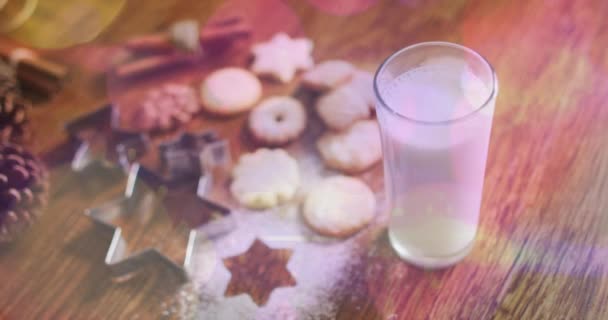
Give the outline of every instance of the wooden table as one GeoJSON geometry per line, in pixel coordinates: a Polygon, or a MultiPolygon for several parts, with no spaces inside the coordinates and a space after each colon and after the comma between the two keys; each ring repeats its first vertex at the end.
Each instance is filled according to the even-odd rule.
{"type": "MultiPolygon", "coordinates": [[[[303,32],[315,41],[315,59],[344,58],[372,71],[384,57],[401,47],[421,41],[440,40],[462,43],[482,53],[494,66],[501,81],[489,153],[479,234],[473,252],[462,262],[446,270],[431,272],[414,268],[399,260],[389,246],[384,232],[372,232],[369,246],[352,259],[359,261],[342,271],[344,279],[325,304],[331,306],[325,315],[333,319],[608,319],[608,124],[608,23],[605,18],[608,2],[580,0],[477,1],[457,0],[350,1],[342,10],[358,3],[366,10],[349,16],[335,16],[336,9],[323,11],[323,1],[289,0],[288,4],[303,27],[303,32]]],[[[0,248],[0,319],[145,319],[178,316],[166,309],[179,307],[180,282],[163,268],[152,268],[134,280],[121,283],[112,282],[102,261],[109,241],[91,229],[91,222],[81,214],[86,208],[100,204],[122,189],[110,179],[81,179],[68,169],[66,154],[59,153],[62,162],[53,163],[51,201],[45,215],[16,245],[0,248]]],[[[86,46],[49,52],[49,56],[72,65],[73,73],[63,92],[35,108],[32,116],[35,127],[33,148],[43,154],[54,150],[66,140],[63,123],[106,102],[104,81],[90,61],[105,57],[92,57],[86,46]]],[[[205,22],[222,1],[146,2],[129,1],[114,22],[98,36],[92,46],[119,42],[133,35],[159,30],[179,18],[194,17],[205,22]]],[[[297,310],[304,319],[315,310],[297,310]]],[[[377,169],[376,182],[382,182],[377,169]]],[[[197,317],[207,320],[203,311],[197,317]]]]}

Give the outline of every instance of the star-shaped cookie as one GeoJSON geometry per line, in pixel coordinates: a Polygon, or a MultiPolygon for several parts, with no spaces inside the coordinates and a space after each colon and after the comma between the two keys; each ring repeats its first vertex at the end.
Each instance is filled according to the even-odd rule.
{"type": "Polygon", "coordinates": [[[264,243],[257,238],[248,250],[244,253],[240,255],[224,259],[223,262],[232,275],[224,296],[233,296],[245,293],[249,294],[254,302],[259,305],[264,305],[268,300],[273,290],[279,287],[295,286],[296,282],[289,271],[286,266],[292,254],[292,250],[288,249],[271,249],[264,243]]]}
{"type": "Polygon", "coordinates": [[[252,51],[254,57],[254,61],[251,70],[258,75],[268,75],[284,83],[291,81],[298,70],[305,70],[310,68],[315,64],[311,55],[313,48],[313,44],[311,40],[304,38],[291,39],[286,33],[278,33],[272,39],[267,42],[257,44],[253,46],[252,51]]]}

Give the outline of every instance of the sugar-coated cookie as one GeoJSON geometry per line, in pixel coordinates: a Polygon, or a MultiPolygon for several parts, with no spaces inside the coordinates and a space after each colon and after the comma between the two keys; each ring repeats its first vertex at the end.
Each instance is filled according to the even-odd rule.
{"type": "Polygon", "coordinates": [[[195,92],[190,86],[186,85],[170,83],[148,91],[138,105],[134,106],[131,110],[125,110],[119,114],[121,126],[130,130],[141,131],[167,130],[173,128],[177,125],[190,121],[193,114],[199,111],[200,107],[195,92]]]}
{"type": "Polygon", "coordinates": [[[369,118],[371,115],[370,108],[362,96],[352,87],[348,85],[344,85],[327,93],[317,100],[316,109],[318,114],[326,126],[331,129],[339,131],[344,130],[349,127],[358,120],[369,118]]]}
{"type": "Polygon", "coordinates": [[[249,116],[248,122],[249,128],[256,141],[262,144],[270,146],[275,146],[282,145],[297,138],[303,131],[306,125],[307,114],[304,107],[297,99],[287,96],[276,96],[265,99],[256,107],[252,111],[249,116]]]}
{"type": "Polygon", "coordinates": [[[262,92],[262,87],[258,78],[250,72],[240,68],[230,67],[217,70],[209,75],[202,84],[201,91],[201,97],[204,109],[210,112],[219,115],[233,115],[247,110],[254,106],[256,102],[260,99],[262,92]]]}
{"type": "Polygon", "coordinates": [[[284,83],[291,81],[298,70],[306,70],[312,67],[314,63],[312,56],[313,45],[312,41],[306,38],[291,39],[286,33],[278,33],[272,39],[267,42],[257,44],[252,47],[252,52],[254,59],[251,69],[254,73],[272,77],[284,83]]]}
{"type": "Polygon", "coordinates": [[[355,173],[360,172],[368,168],[380,160],[382,156],[380,134],[378,124],[373,120],[364,120],[356,123],[344,132],[327,132],[321,136],[317,142],[317,147],[324,162],[328,167],[347,173],[355,173]]]}
{"type": "Polygon", "coordinates": [[[233,179],[230,189],[233,196],[243,205],[252,209],[264,209],[272,207],[290,200],[295,194],[300,182],[299,170],[296,160],[291,157],[287,152],[281,149],[259,149],[252,153],[242,155],[233,169],[232,175],[233,179]]]}
{"type": "Polygon", "coordinates": [[[347,83],[352,78],[356,71],[356,68],[348,62],[341,60],[328,60],[316,65],[316,66],[302,75],[302,84],[305,86],[314,90],[324,91],[336,88],[340,85],[347,83]]]}
{"type": "Polygon", "coordinates": [[[326,236],[339,237],[347,237],[357,232],[370,223],[375,214],[376,202],[374,195],[367,185],[358,179],[344,176],[334,176],[325,179],[311,190],[306,197],[303,207],[303,215],[308,225],[317,232],[326,236]]]}

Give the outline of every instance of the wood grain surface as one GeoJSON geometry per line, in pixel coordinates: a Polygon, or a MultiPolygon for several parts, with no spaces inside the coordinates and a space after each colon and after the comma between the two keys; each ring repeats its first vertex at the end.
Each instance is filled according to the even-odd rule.
{"type": "MultiPolygon", "coordinates": [[[[599,0],[494,0],[350,0],[321,1],[287,0],[284,7],[273,7],[271,1],[230,1],[232,6],[248,6],[246,10],[257,17],[260,38],[267,37],[278,29],[308,36],[315,41],[314,59],[344,58],[372,72],[385,57],[404,46],[423,41],[440,40],[464,44],[483,54],[495,66],[500,85],[489,152],[479,233],[473,250],[465,260],[451,268],[435,272],[421,270],[402,262],[390,248],[383,228],[374,229],[359,238],[367,245],[355,254],[328,299],[331,307],[322,318],[357,319],[608,319],[608,51],[608,2],[599,0]]],[[[33,137],[30,147],[44,155],[52,167],[50,204],[45,214],[15,245],[0,247],[0,319],[146,319],[187,317],[209,319],[200,303],[201,297],[187,296],[188,287],[166,269],[149,266],[129,282],[113,282],[103,261],[110,237],[96,230],[82,212],[119,194],[124,186],[121,176],[100,170],[80,175],[72,173],[67,162],[73,150],[63,129],[65,123],[102,105],[115,93],[102,74],[118,44],[131,36],[157,31],[184,17],[206,21],[222,9],[223,1],[128,1],[113,22],[90,44],[44,52],[47,56],[71,65],[71,75],[63,90],[51,99],[37,104],[32,113],[33,137]]],[[[240,142],[243,116],[224,123],[197,119],[187,129],[206,127],[217,129],[222,135],[240,142]]],[[[383,183],[379,167],[363,176],[377,191],[383,183]]],[[[296,88],[265,85],[265,95],[296,88]]],[[[232,143],[233,155],[253,148],[243,144],[232,143]]],[[[297,310],[296,319],[321,318],[306,311],[297,310]]],[[[69,33],[56,35],[56,41],[70,44],[69,33]]],[[[229,58],[231,63],[246,63],[239,55],[229,58]]],[[[24,29],[8,35],[18,40],[24,29]]],[[[245,290],[233,285],[231,293],[245,290]]],[[[195,72],[209,72],[205,66],[195,72]]],[[[77,11],[60,6],[74,15],[77,11]]],[[[193,79],[177,77],[186,83],[193,79]]],[[[255,318],[250,314],[239,318],[255,318]]]]}

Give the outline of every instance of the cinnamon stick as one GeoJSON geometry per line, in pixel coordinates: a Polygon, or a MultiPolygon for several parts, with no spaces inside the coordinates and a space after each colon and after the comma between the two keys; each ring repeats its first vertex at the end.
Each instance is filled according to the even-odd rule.
{"type": "Polygon", "coordinates": [[[49,95],[60,89],[61,83],[68,75],[68,67],[40,57],[34,52],[27,49],[14,46],[3,45],[0,49],[0,57],[15,66],[17,79],[23,86],[33,90],[38,91],[44,95],[49,95]]]}
{"type": "Polygon", "coordinates": [[[31,58],[25,58],[19,61],[17,64],[18,67],[22,67],[26,70],[30,70],[33,72],[37,72],[44,76],[45,76],[54,80],[61,81],[67,77],[68,71],[67,67],[63,65],[41,58],[35,56],[31,58]]]}
{"type": "Polygon", "coordinates": [[[0,57],[12,64],[18,66],[26,66],[28,70],[32,70],[51,79],[60,80],[64,79],[68,75],[68,70],[66,66],[54,62],[40,57],[34,52],[24,48],[3,46],[0,50],[0,57]]]}
{"type": "Polygon", "coordinates": [[[45,96],[50,95],[58,91],[61,87],[61,81],[57,79],[47,77],[47,76],[40,74],[35,70],[28,66],[20,65],[17,68],[17,79],[24,89],[31,90],[40,93],[45,96]]]}
{"type": "MultiPolygon", "coordinates": [[[[200,29],[200,41],[202,46],[210,42],[223,41],[229,42],[241,38],[248,37],[251,33],[251,26],[244,22],[242,16],[230,16],[212,23],[207,26],[200,29]]],[[[169,33],[157,33],[149,35],[139,36],[131,39],[126,42],[125,47],[136,55],[151,55],[170,54],[178,51],[174,43],[171,39],[169,33]]]]}
{"type": "Polygon", "coordinates": [[[225,41],[232,41],[238,38],[243,38],[248,37],[251,33],[251,28],[249,25],[242,23],[244,24],[239,24],[228,27],[218,28],[210,28],[206,29],[201,32],[200,40],[203,46],[207,43],[216,41],[220,40],[225,41]]]}
{"type": "Polygon", "coordinates": [[[136,37],[131,39],[126,42],[125,47],[130,50],[136,55],[157,54],[167,54],[175,52],[175,47],[170,40],[168,34],[162,33],[158,33],[149,35],[136,37]]]}
{"type": "Polygon", "coordinates": [[[227,16],[222,18],[215,21],[212,20],[208,25],[218,27],[223,26],[234,25],[242,22],[246,19],[241,15],[235,14],[236,15],[227,16]]]}
{"type": "Polygon", "coordinates": [[[181,55],[162,55],[160,56],[154,56],[142,58],[134,61],[125,63],[115,68],[114,73],[118,78],[130,78],[175,67],[191,62],[193,57],[181,55]]]}

